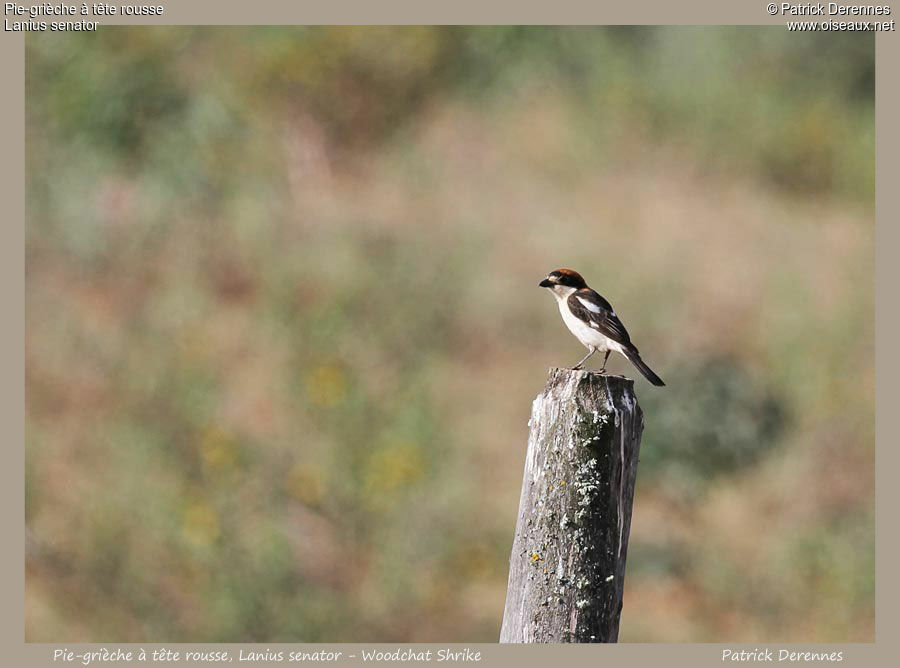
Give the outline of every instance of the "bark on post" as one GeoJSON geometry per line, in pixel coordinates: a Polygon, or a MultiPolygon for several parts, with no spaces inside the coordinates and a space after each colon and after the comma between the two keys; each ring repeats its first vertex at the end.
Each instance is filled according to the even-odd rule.
{"type": "Polygon", "coordinates": [[[585,371],[551,368],[547,385],[534,401],[516,531],[510,561],[508,588],[500,642],[616,642],[618,633],[634,487],[643,419],[630,379],[585,371]]]}

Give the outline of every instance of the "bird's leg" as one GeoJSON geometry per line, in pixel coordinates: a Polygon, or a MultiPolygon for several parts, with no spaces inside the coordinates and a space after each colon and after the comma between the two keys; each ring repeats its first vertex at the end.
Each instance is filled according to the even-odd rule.
{"type": "Polygon", "coordinates": [[[579,370],[583,368],[584,364],[587,360],[589,358],[596,352],[596,348],[591,347],[588,354],[577,363],[573,368],[573,370],[579,370]]]}
{"type": "Polygon", "coordinates": [[[607,349],[604,359],[602,367],[600,371],[601,374],[606,372],[606,364],[611,351],[610,349],[607,349]]]}

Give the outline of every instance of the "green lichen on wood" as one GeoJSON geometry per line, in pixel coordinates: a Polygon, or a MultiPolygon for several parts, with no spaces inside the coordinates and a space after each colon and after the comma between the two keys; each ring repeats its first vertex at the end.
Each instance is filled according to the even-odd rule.
{"type": "Polygon", "coordinates": [[[516,540],[540,546],[529,553],[541,555],[542,575],[535,579],[525,576],[529,583],[523,590],[516,582],[517,562],[511,561],[510,587],[501,640],[539,642],[591,642],[614,641],[617,635],[625,552],[634,472],[642,422],[630,380],[583,372],[554,370],[544,392],[535,400],[516,540]],[[523,627],[521,613],[527,608],[530,622],[523,627]]]}

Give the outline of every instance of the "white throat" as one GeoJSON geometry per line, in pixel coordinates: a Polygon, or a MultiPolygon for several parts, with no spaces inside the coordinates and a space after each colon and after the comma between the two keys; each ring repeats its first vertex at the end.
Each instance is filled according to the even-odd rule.
{"type": "Polygon", "coordinates": [[[569,286],[555,285],[550,290],[557,302],[560,303],[565,302],[576,290],[576,288],[569,286]]]}

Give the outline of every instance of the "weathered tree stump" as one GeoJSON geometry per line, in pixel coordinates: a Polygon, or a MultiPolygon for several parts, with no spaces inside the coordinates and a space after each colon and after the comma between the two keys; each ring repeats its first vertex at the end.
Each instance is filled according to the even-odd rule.
{"type": "Polygon", "coordinates": [[[643,419],[630,379],[585,371],[551,368],[547,385],[533,403],[521,498],[510,563],[507,596],[500,642],[616,642],[618,635],[634,487],[643,419]]]}

